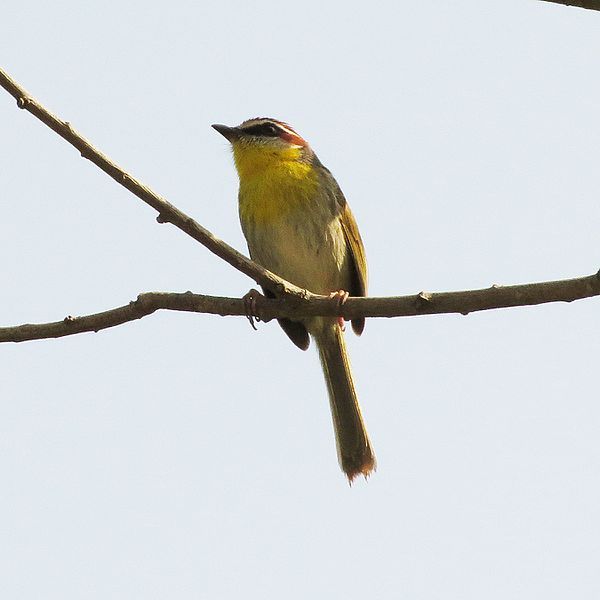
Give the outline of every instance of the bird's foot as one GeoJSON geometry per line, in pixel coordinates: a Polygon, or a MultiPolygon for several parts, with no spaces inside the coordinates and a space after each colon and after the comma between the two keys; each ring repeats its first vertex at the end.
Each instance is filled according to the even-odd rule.
{"type": "Polygon", "coordinates": [[[258,312],[256,304],[258,298],[262,297],[262,294],[257,289],[252,289],[242,297],[244,304],[245,315],[253,329],[257,330],[255,323],[261,322],[261,318],[258,312]]]}
{"type": "MultiPolygon", "coordinates": [[[[335,301],[338,307],[341,307],[345,303],[349,296],[349,292],[342,290],[338,290],[329,294],[329,298],[335,301]]],[[[342,331],[345,331],[345,322],[343,316],[338,316],[337,322],[342,331]]]]}

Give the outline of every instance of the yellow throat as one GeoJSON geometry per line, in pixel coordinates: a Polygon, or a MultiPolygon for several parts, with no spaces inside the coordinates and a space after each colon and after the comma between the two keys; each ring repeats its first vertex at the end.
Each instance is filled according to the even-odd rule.
{"type": "Polygon", "coordinates": [[[257,224],[266,224],[271,223],[295,210],[302,210],[315,198],[318,186],[318,175],[312,164],[302,160],[302,148],[291,146],[280,148],[265,147],[261,145],[235,141],[232,145],[235,164],[240,180],[239,202],[240,216],[243,221],[253,221],[257,224]]]}

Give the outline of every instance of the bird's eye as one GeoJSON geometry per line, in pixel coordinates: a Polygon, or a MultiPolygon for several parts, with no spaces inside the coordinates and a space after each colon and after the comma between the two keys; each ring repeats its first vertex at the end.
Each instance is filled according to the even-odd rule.
{"type": "Polygon", "coordinates": [[[279,128],[275,124],[269,123],[261,123],[244,128],[245,132],[251,135],[269,137],[275,137],[279,136],[280,132],[279,128]]]}

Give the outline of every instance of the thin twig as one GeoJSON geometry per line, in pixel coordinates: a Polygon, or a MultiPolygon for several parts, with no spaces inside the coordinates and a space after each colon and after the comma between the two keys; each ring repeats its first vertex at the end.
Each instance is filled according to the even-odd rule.
{"type": "Polygon", "coordinates": [[[560,4],[568,6],[573,6],[582,8],[586,9],[600,11],[600,0],[543,0],[543,1],[560,4]]]}
{"type": "Polygon", "coordinates": [[[157,220],[160,223],[170,222],[238,270],[250,277],[255,281],[280,295],[288,295],[302,299],[310,297],[310,293],[290,283],[252,261],[218,238],[205,228],[130,175],[94,147],[72,127],[70,123],[61,120],[51,113],[0,68],[0,85],[16,99],[18,107],[27,110],[77,149],[83,157],[89,160],[116,181],[153,208],[159,213],[157,220]]]}
{"type": "MultiPolygon", "coordinates": [[[[394,317],[452,313],[467,314],[471,312],[502,308],[533,305],[554,302],[567,302],[600,295],[600,273],[589,276],[573,279],[509,286],[494,286],[485,289],[453,292],[431,293],[422,292],[415,295],[395,297],[349,298],[341,307],[327,296],[313,296],[310,301],[294,302],[284,299],[274,300],[259,296],[256,303],[256,310],[262,321],[283,317],[335,316],[341,313],[347,319],[359,317],[394,317]]],[[[78,333],[102,330],[144,317],[158,310],[171,310],[215,314],[225,316],[246,316],[247,308],[242,299],[207,296],[188,293],[166,293],[150,292],[139,295],[136,300],[127,305],[96,314],[80,317],[68,317],[61,321],[42,324],[29,324],[12,327],[0,328],[0,342],[12,342],[61,337],[78,333]]]]}

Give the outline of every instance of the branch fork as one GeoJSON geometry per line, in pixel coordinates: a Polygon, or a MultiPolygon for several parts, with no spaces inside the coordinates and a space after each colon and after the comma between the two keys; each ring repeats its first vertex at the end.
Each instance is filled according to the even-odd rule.
{"type": "MultiPolygon", "coordinates": [[[[423,291],[415,295],[380,298],[349,297],[341,306],[331,302],[329,296],[320,296],[292,284],[254,262],[221,240],[194,220],[137,180],[94,147],[67,122],[57,118],[0,69],[0,86],[15,98],[19,108],[27,110],[77,149],[82,157],[92,162],[117,182],[158,212],[157,223],[170,223],[203,245],[210,251],[275,295],[275,299],[267,298],[256,291],[249,310],[248,302],[243,299],[208,296],[190,293],[145,292],[128,304],[99,313],[78,317],[67,316],[62,321],[0,328],[0,342],[53,338],[84,332],[95,332],[141,318],[159,310],[172,310],[222,315],[247,316],[253,325],[256,319],[263,321],[284,317],[293,318],[320,316],[341,316],[346,320],[362,317],[392,317],[450,313],[467,314],[477,311],[555,302],[566,302],[600,295],[600,272],[581,278],[511,286],[492,286],[486,289],[454,292],[431,293],[423,291]]],[[[581,2],[595,9],[600,8],[600,2],[581,2]]]]}

